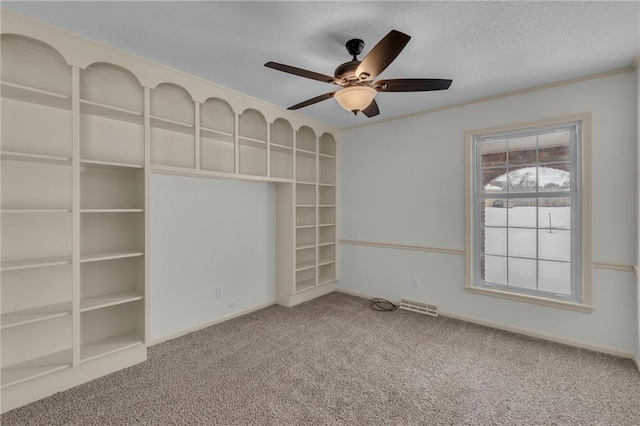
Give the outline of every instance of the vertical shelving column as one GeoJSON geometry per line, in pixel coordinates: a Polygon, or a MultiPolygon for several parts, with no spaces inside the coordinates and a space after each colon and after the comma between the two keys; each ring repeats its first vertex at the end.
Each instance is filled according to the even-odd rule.
{"type": "Polygon", "coordinates": [[[325,133],[319,138],[318,167],[318,226],[319,230],[318,255],[318,286],[336,281],[336,162],[336,142],[331,134],[325,133]]]}
{"type": "Polygon", "coordinates": [[[80,316],[80,358],[82,362],[142,343],[145,335],[144,313],[145,255],[145,219],[143,89],[133,75],[121,68],[108,64],[95,64],[81,71],[80,78],[80,165],[80,316]]]}
{"type": "Polygon", "coordinates": [[[293,146],[293,129],[290,123],[284,119],[278,118],[270,127],[271,173],[271,178],[293,179],[293,163],[294,159],[293,146]]]}
{"type": "Polygon", "coordinates": [[[1,347],[2,388],[69,367],[72,363],[72,271],[71,267],[72,247],[72,173],[71,166],[72,144],[71,85],[71,68],[55,50],[40,42],[17,36],[2,36],[1,43],[2,82],[1,187],[0,209],[2,233],[1,246],[0,331],[1,347]]]}
{"type": "Polygon", "coordinates": [[[258,110],[248,109],[243,112],[239,117],[239,135],[238,139],[239,147],[239,173],[242,174],[258,176],[267,176],[267,123],[263,115],[258,110]]]}
{"type": "Polygon", "coordinates": [[[200,168],[203,170],[230,173],[234,173],[235,162],[234,133],[234,113],[229,104],[221,99],[211,98],[201,105],[200,110],[200,168]]]}
{"type": "Polygon", "coordinates": [[[317,283],[316,245],[317,239],[316,165],[317,143],[317,138],[313,130],[308,127],[304,126],[297,130],[295,155],[296,167],[295,200],[296,209],[295,213],[296,245],[295,261],[296,275],[295,291],[296,293],[316,287],[317,283]]]}
{"type": "Polygon", "coordinates": [[[160,85],[155,89],[151,91],[151,124],[151,163],[155,165],[195,169],[195,104],[188,92],[184,89],[176,85],[166,83],[160,85]]]}

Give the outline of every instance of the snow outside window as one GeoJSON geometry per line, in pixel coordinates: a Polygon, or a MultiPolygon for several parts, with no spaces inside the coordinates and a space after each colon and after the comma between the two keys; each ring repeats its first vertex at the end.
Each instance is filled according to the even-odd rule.
{"type": "Polygon", "coordinates": [[[581,247],[580,222],[581,218],[579,144],[581,128],[580,122],[538,128],[474,136],[475,163],[474,172],[474,261],[473,286],[576,302],[581,302],[581,276],[580,259],[581,247]]]}

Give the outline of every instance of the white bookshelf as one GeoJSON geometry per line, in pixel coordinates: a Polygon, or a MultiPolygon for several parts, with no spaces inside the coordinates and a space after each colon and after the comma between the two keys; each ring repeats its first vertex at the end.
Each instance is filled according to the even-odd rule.
{"type": "Polygon", "coordinates": [[[54,29],[2,12],[3,31],[42,37],[62,47],[58,50],[44,42],[24,36],[2,34],[1,65],[0,224],[2,228],[0,266],[0,360],[3,411],[45,396],[47,392],[94,378],[92,371],[112,371],[144,360],[149,332],[149,178],[151,171],[208,178],[230,178],[275,184],[277,192],[277,301],[288,307],[328,292],[337,277],[336,230],[336,142],[328,126],[129,55],[70,35],[60,39],[54,29]],[[103,62],[95,52],[109,52],[103,62]],[[61,56],[74,51],[72,59],[61,56]]]}

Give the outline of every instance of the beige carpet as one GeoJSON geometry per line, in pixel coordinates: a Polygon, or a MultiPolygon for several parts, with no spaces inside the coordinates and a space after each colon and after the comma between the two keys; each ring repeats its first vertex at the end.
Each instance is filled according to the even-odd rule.
{"type": "Polygon", "coordinates": [[[632,361],[529,338],[445,318],[434,318],[404,311],[381,313],[369,309],[367,300],[334,293],[294,308],[271,307],[150,348],[149,361],[12,411],[0,417],[3,425],[93,424],[97,425],[152,424],[290,425],[311,424],[381,425],[640,425],[640,375],[632,361]]]}

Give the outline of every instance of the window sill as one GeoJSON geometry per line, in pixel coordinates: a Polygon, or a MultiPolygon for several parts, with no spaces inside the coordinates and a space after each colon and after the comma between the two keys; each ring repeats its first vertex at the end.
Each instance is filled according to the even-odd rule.
{"type": "Polygon", "coordinates": [[[465,286],[465,290],[470,293],[496,297],[516,301],[530,303],[549,307],[558,308],[585,313],[591,313],[595,307],[587,304],[574,302],[568,302],[529,295],[513,293],[499,290],[490,289],[479,287],[475,287],[465,286]]]}

